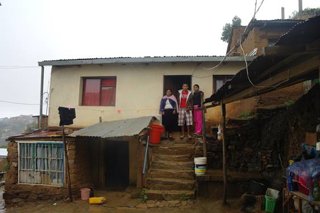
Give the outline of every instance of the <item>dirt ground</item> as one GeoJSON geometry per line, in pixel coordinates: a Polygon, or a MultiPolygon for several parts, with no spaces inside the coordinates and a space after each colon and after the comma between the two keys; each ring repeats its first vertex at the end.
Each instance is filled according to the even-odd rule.
{"type": "Polygon", "coordinates": [[[150,207],[148,200],[145,202],[138,198],[132,198],[132,193],[128,192],[104,192],[96,192],[96,196],[104,196],[108,202],[102,205],[89,205],[87,201],[83,201],[78,199],[71,203],[66,201],[40,201],[32,203],[19,203],[15,206],[9,207],[0,211],[0,213],[4,212],[11,213],[41,213],[45,212],[52,213],[100,213],[107,212],[124,213],[128,212],[137,213],[149,212],[153,213],[168,212],[178,213],[180,212],[187,213],[191,212],[202,213],[208,212],[227,213],[233,213],[240,212],[239,201],[229,201],[230,205],[225,207],[223,206],[221,201],[217,201],[206,199],[199,199],[192,202],[187,202],[187,205],[181,205],[178,207],[166,207],[160,208],[150,207]]]}

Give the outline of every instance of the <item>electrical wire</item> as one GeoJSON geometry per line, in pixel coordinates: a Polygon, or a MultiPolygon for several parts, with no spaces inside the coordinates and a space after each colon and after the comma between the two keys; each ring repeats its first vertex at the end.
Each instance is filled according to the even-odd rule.
{"type": "MultiPolygon", "coordinates": [[[[251,23],[255,20],[256,14],[258,13],[264,2],[264,0],[262,0],[257,9],[257,0],[255,0],[255,4],[253,17],[251,19],[249,23],[245,28],[243,32],[244,33],[241,33],[239,41],[240,47],[241,49],[242,43],[242,39],[251,23]]],[[[220,67],[222,64],[230,54],[231,53],[232,53],[235,48],[235,46],[233,46],[226,54],[223,58],[218,64],[213,67],[208,68],[204,67],[201,68],[209,71],[211,70],[213,71],[220,67]]],[[[192,73],[192,76],[198,78],[205,78],[213,76],[211,75],[213,74],[206,76],[195,76],[194,73],[196,72],[196,68],[199,66],[196,66],[192,73]]],[[[243,51],[246,70],[248,70],[248,65],[246,56],[243,51]]],[[[249,81],[251,81],[250,79],[249,81]]]]}
{"type": "Polygon", "coordinates": [[[0,65],[0,69],[28,69],[39,68],[39,66],[6,66],[2,65],[1,67],[0,65]]]}
{"type": "MultiPolygon", "coordinates": [[[[242,42],[241,42],[243,34],[241,34],[240,39],[240,48],[242,52],[245,64],[247,78],[249,82],[253,87],[258,88],[276,88],[282,84],[290,80],[290,70],[288,70],[288,78],[285,80],[275,85],[258,85],[254,84],[250,77],[249,72],[248,64],[247,60],[247,56],[242,45],[242,42]]],[[[253,22],[255,19],[256,15],[260,9],[262,5],[264,2],[264,0],[261,1],[259,6],[257,9],[257,0],[255,0],[255,9],[254,14],[252,20],[253,22]]],[[[248,24],[245,29],[244,32],[246,32],[247,28],[250,25],[248,24]]],[[[251,21],[250,22],[251,24],[251,21]]]]}
{"type": "Polygon", "coordinates": [[[41,105],[39,104],[28,103],[18,102],[4,100],[0,100],[1,103],[15,104],[18,105],[41,105]]]}

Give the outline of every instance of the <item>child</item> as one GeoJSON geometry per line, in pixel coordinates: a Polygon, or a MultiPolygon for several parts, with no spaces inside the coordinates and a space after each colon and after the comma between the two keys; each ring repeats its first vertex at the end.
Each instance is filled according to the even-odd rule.
{"type": "Polygon", "coordinates": [[[179,92],[179,99],[178,97],[179,103],[179,107],[178,122],[178,126],[182,127],[181,128],[181,134],[180,138],[183,139],[185,136],[185,131],[184,126],[186,123],[187,129],[188,139],[190,139],[192,138],[190,134],[190,125],[191,127],[193,122],[192,119],[192,105],[193,107],[192,100],[192,93],[189,89],[188,91],[188,85],[183,83],[181,91],[180,89],[179,92]]]}

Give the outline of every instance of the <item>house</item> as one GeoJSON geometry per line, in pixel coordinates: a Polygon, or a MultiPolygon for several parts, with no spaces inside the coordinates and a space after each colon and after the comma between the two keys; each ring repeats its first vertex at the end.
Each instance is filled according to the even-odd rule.
{"type": "Polygon", "coordinates": [[[288,32],[291,28],[297,24],[302,22],[302,20],[282,19],[278,19],[274,20],[254,20],[247,26],[239,26],[233,27],[230,38],[228,43],[227,52],[230,55],[254,55],[258,56],[264,54],[264,48],[272,46],[277,42],[282,35],[288,32]],[[241,41],[241,47],[240,45],[240,39],[241,41]],[[243,51],[241,50],[242,45],[243,51]]]}
{"type": "MultiPolygon", "coordinates": [[[[246,57],[251,56],[260,56],[273,54],[270,50],[280,38],[291,30],[295,26],[302,22],[302,20],[282,19],[277,19],[275,20],[253,20],[247,27],[243,26],[233,27],[227,50],[227,55],[234,55],[246,57]]],[[[237,103],[247,106],[242,112],[240,112],[241,117],[245,117],[256,112],[257,109],[264,108],[269,108],[280,104],[284,105],[295,101],[303,95],[310,87],[310,81],[305,81],[298,84],[265,94],[261,94],[247,99],[238,100],[237,103]]],[[[230,114],[227,117],[236,118],[234,115],[230,114]]],[[[227,80],[231,80],[234,76],[230,76],[227,80]]],[[[260,66],[269,66],[267,64],[260,66]]],[[[246,77],[250,79],[250,75],[246,77]]]]}
{"type": "MultiPolygon", "coordinates": [[[[31,201],[50,198],[61,199],[67,197],[69,184],[73,196],[79,196],[79,189],[86,187],[97,189],[122,188],[132,185],[142,187],[142,172],[144,147],[140,140],[139,135],[150,124],[153,116],[159,116],[159,103],[166,89],[171,88],[176,93],[183,83],[191,85],[198,83],[205,94],[210,94],[221,86],[225,80],[224,75],[234,75],[244,66],[243,57],[236,56],[230,57],[200,56],[178,57],[113,58],[77,59],[45,61],[39,62],[39,66],[52,66],[50,90],[48,125],[47,130],[40,130],[27,134],[8,138],[8,158],[9,168],[6,181],[4,198],[7,204],[12,204],[13,197],[31,201]],[[59,124],[60,119],[58,111],[59,106],[75,108],[76,116],[72,125],[68,125],[63,132],[59,124]]],[[[209,109],[207,115],[207,123],[213,122],[220,119],[219,110],[209,109]]],[[[253,56],[247,59],[252,60],[253,56]]]]}
{"type": "MultiPolygon", "coordinates": [[[[134,58],[113,58],[91,59],[59,60],[38,62],[40,66],[52,66],[48,125],[49,127],[58,126],[59,121],[58,106],[67,106],[76,108],[77,113],[77,117],[71,127],[78,128],[82,128],[103,121],[119,120],[144,116],[153,116],[158,115],[159,109],[159,102],[166,89],[170,88],[177,93],[183,83],[187,83],[190,87],[194,84],[199,84],[202,91],[206,94],[210,94],[218,89],[226,80],[226,76],[232,76],[236,74],[238,70],[244,67],[243,57],[234,56],[225,58],[223,57],[199,56],[191,57],[184,56],[180,57],[156,57],[134,58]],[[220,62],[224,59],[223,63],[220,62]],[[219,64],[215,69],[214,67],[219,64]]],[[[216,116],[209,115],[214,112],[209,112],[208,117],[209,121],[216,116]]],[[[252,60],[252,57],[246,60],[252,60]]]]}

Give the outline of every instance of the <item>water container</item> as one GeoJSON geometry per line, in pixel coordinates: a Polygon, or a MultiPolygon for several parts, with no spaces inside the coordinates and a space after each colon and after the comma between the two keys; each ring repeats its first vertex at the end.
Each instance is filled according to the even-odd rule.
{"type": "Polygon", "coordinates": [[[194,157],[195,169],[195,173],[198,177],[199,176],[205,175],[206,171],[207,163],[207,158],[205,157],[196,157],[195,159],[194,157]]]}
{"type": "Polygon", "coordinates": [[[153,144],[159,144],[161,140],[161,136],[164,131],[164,127],[160,125],[154,125],[156,124],[152,125],[151,124],[150,137],[150,143],[153,144]]]}
{"type": "Polygon", "coordinates": [[[81,199],[84,200],[88,200],[90,196],[90,190],[91,192],[90,188],[82,188],[80,189],[81,195],[81,199]]]}

